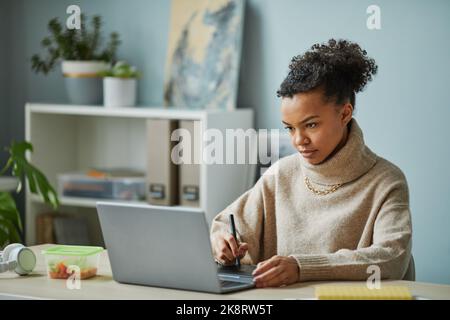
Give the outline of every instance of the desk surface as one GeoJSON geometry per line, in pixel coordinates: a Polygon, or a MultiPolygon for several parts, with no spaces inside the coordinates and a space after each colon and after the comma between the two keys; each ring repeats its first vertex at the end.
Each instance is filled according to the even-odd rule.
{"type": "MultiPolygon", "coordinates": [[[[96,277],[81,281],[81,289],[67,289],[65,280],[49,279],[46,273],[45,261],[40,251],[50,245],[33,246],[31,249],[36,253],[37,264],[33,273],[22,278],[13,272],[0,273],[0,298],[29,298],[52,299],[163,299],[168,300],[175,299],[202,299],[206,300],[215,299],[254,299],[258,300],[271,299],[309,299],[314,298],[314,289],[316,285],[329,284],[331,282],[312,282],[300,283],[280,288],[253,289],[229,294],[215,294],[141,286],[121,284],[113,280],[107,252],[105,250],[101,255],[98,273],[96,277]]],[[[413,295],[431,299],[450,299],[450,286],[406,281],[382,281],[386,285],[404,285],[409,287],[413,295]]],[[[332,284],[364,284],[364,282],[345,282],[339,281],[332,284]]]]}

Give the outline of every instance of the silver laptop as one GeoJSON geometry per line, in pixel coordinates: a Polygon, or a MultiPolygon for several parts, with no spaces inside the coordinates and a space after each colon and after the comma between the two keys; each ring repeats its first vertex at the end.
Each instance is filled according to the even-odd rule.
{"type": "Polygon", "coordinates": [[[215,262],[212,253],[208,225],[203,211],[198,209],[159,206],[98,202],[97,209],[101,226],[111,265],[114,280],[124,283],[218,293],[224,293],[247,289],[254,287],[253,278],[251,274],[256,266],[242,265],[239,269],[235,266],[223,267],[215,262]]]}

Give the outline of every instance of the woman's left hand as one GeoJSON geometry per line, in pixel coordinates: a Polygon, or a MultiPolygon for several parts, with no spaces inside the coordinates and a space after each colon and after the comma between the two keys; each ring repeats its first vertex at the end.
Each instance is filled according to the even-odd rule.
{"type": "Polygon", "coordinates": [[[289,285],[297,282],[299,278],[299,268],[297,262],[293,257],[278,256],[274,256],[267,260],[258,263],[257,267],[254,271],[253,274],[255,286],[259,288],[266,287],[277,287],[285,285],[289,285]]]}

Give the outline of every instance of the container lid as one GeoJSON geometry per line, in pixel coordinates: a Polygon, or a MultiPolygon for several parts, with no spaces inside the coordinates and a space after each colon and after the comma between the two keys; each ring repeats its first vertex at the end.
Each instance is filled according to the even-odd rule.
{"type": "Polygon", "coordinates": [[[43,254],[48,255],[53,255],[76,256],[88,256],[97,253],[101,252],[104,250],[102,247],[88,246],[82,246],[62,245],[57,245],[42,251],[43,254]]]}

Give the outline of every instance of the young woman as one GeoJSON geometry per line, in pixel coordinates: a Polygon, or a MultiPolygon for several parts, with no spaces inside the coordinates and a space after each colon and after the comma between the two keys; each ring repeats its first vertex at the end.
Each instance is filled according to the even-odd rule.
{"type": "Polygon", "coordinates": [[[294,57],[289,67],[290,71],[277,94],[282,98],[281,107],[282,120],[292,139],[293,144],[299,153],[281,159],[264,174],[253,187],[214,218],[211,228],[211,238],[215,258],[222,264],[232,264],[238,256],[242,259],[242,263],[258,265],[254,273],[256,287],[288,285],[299,281],[318,280],[366,280],[372,273],[370,266],[378,266],[382,279],[402,279],[410,262],[412,232],[407,181],[401,170],[391,163],[375,154],[365,145],[361,129],[353,116],[355,105],[355,93],[362,91],[377,70],[376,64],[358,44],[343,40],[337,41],[331,39],[325,44],[316,44],[305,54],[294,57]],[[229,232],[229,213],[234,214],[238,235],[236,240],[229,232]]]}

